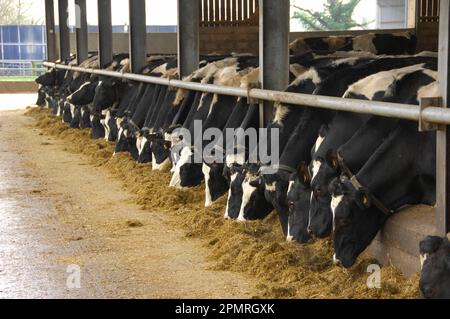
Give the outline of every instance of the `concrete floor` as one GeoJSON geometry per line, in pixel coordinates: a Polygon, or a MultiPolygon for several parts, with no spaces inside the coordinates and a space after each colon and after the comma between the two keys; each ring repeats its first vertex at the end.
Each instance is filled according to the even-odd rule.
{"type": "Polygon", "coordinates": [[[0,111],[13,110],[25,109],[27,106],[35,104],[37,99],[37,93],[28,93],[26,94],[0,94],[0,111]]]}

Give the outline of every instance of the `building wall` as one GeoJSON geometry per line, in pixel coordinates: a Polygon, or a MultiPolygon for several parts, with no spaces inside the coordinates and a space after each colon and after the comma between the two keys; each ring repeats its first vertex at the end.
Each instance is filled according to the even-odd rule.
{"type": "MultiPolygon", "coordinates": [[[[175,54],[177,53],[177,33],[148,33],[146,40],[146,48],[148,53],[175,54]]],[[[128,33],[113,33],[113,53],[124,53],[129,52],[129,44],[128,33]]],[[[88,38],[88,51],[98,51],[98,40],[99,36],[98,33],[89,33],[88,38]]],[[[72,32],[70,35],[70,40],[71,52],[76,53],[76,36],[72,32]]],[[[57,50],[59,50],[59,41],[57,39],[57,50]]],[[[59,39],[59,35],[55,35],[59,39]]]]}
{"type": "Polygon", "coordinates": [[[201,54],[214,53],[228,53],[232,52],[243,53],[249,53],[258,54],[259,49],[258,45],[259,41],[259,36],[258,27],[248,26],[242,26],[240,27],[231,27],[209,28],[201,28],[200,35],[200,48],[201,54]]]}

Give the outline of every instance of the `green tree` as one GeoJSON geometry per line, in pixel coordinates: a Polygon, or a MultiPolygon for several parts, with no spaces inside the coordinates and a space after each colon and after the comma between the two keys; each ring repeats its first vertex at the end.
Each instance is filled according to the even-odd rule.
{"type": "Polygon", "coordinates": [[[29,1],[13,0],[0,0],[0,25],[17,24],[42,24],[44,19],[36,19],[30,16],[30,12],[31,4],[29,1]]]}
{"type": "Polygon", "coordinates": [[[355,27],[365,29],[372,22],[365,21],[359,23],[353,19],[353,15],[356,8],[361,1],[361,0],[327,0],[322,11],[314,11],[302,8],[297,5],[292,5],[296,10],[291,18],[300,20],[301,24],[309,31],[349,30],[355,27]]]}

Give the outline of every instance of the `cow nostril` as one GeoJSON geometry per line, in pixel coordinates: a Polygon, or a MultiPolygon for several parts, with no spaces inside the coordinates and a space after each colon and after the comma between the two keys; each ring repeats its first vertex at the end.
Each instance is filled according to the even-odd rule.
{"type": "Polygon", "coordinates": [[[313,235],[312,229],[309,227],[307,227],[307,231],[309,235],[313,235]]]}

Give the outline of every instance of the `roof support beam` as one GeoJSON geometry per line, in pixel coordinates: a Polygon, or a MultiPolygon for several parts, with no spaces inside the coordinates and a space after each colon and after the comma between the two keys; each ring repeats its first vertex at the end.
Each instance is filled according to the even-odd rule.
{"type": "Polygon", "coordinates": [[[75,16],[76,24],[76,34],[77,56],[77,60],[78,64],[87,59],[88,57],[88,38],[87,19],[86,4],[86,0],[75,0],[75,8],[76,18],[75,16]]]}
{"type": "Polygon", "coordinates": [[[70,34],[69,25],[68,26],[69,20],[68,22],[69,17],[68,0],[58,0],[59,25],[60,47],[60,59],[63,61],[70,57],[70,37],[69,39],[70,34]]]}
{"type": "Polygon", "coordinates": [[[194,0],[189,1],[183,0],[178,0],[178,32],[177,36],[178,54],[178,73],[180,78],[187,76],[198,69],[199,63],[199,14],[200,0],[194,0]]]}
{"type": "MultiPolygon", "coordinates": [[[[436,221],[437,231],[439,235],[446,235],[450,230],[450,133],[448,125],[437,132],[437,161],[436,166],[437,170],[436,175],[436,199],[437,203],[436,212],[436,221]]],[[[450,88],[449,84],[450,68],[449,54],[450,42],[450,5],[449,1],[440,1],[439,32],[439,55],[438,62],[440,90],[440,94],[442,97],[444,107],[448,108],[450,101],[450,88]]]]}
{"type": "Polygon", "coordinates": [[[98,13],[99,35],[99,41],[98,45],[99,57],[100,66],[104,67],[112,61],[112,28],[111,5],[111,0],[98,0],[98,13]]]}
{"type": "MultiPolygon", "coordinates": [[[[259,45],[260,67],[260,81],[263,89],[272,90],[283,91],[289,86],[289,60],[290,0],[259,0],[259,20],[259,45]]],[[[263,102],[260,108],[260,122],[261,126],[265,126],[273,119],[273,103],[267,102],[263,102]]]]}
{"type": "Polygon", "coordinates": [[[129,36],[129,43],[131,62],[131,69],[133,73],[138,73],[140,69],[144,66],[146,58],[146,7],[145,0],[129,0],[129,21],[130,25],[129,36]]]}

